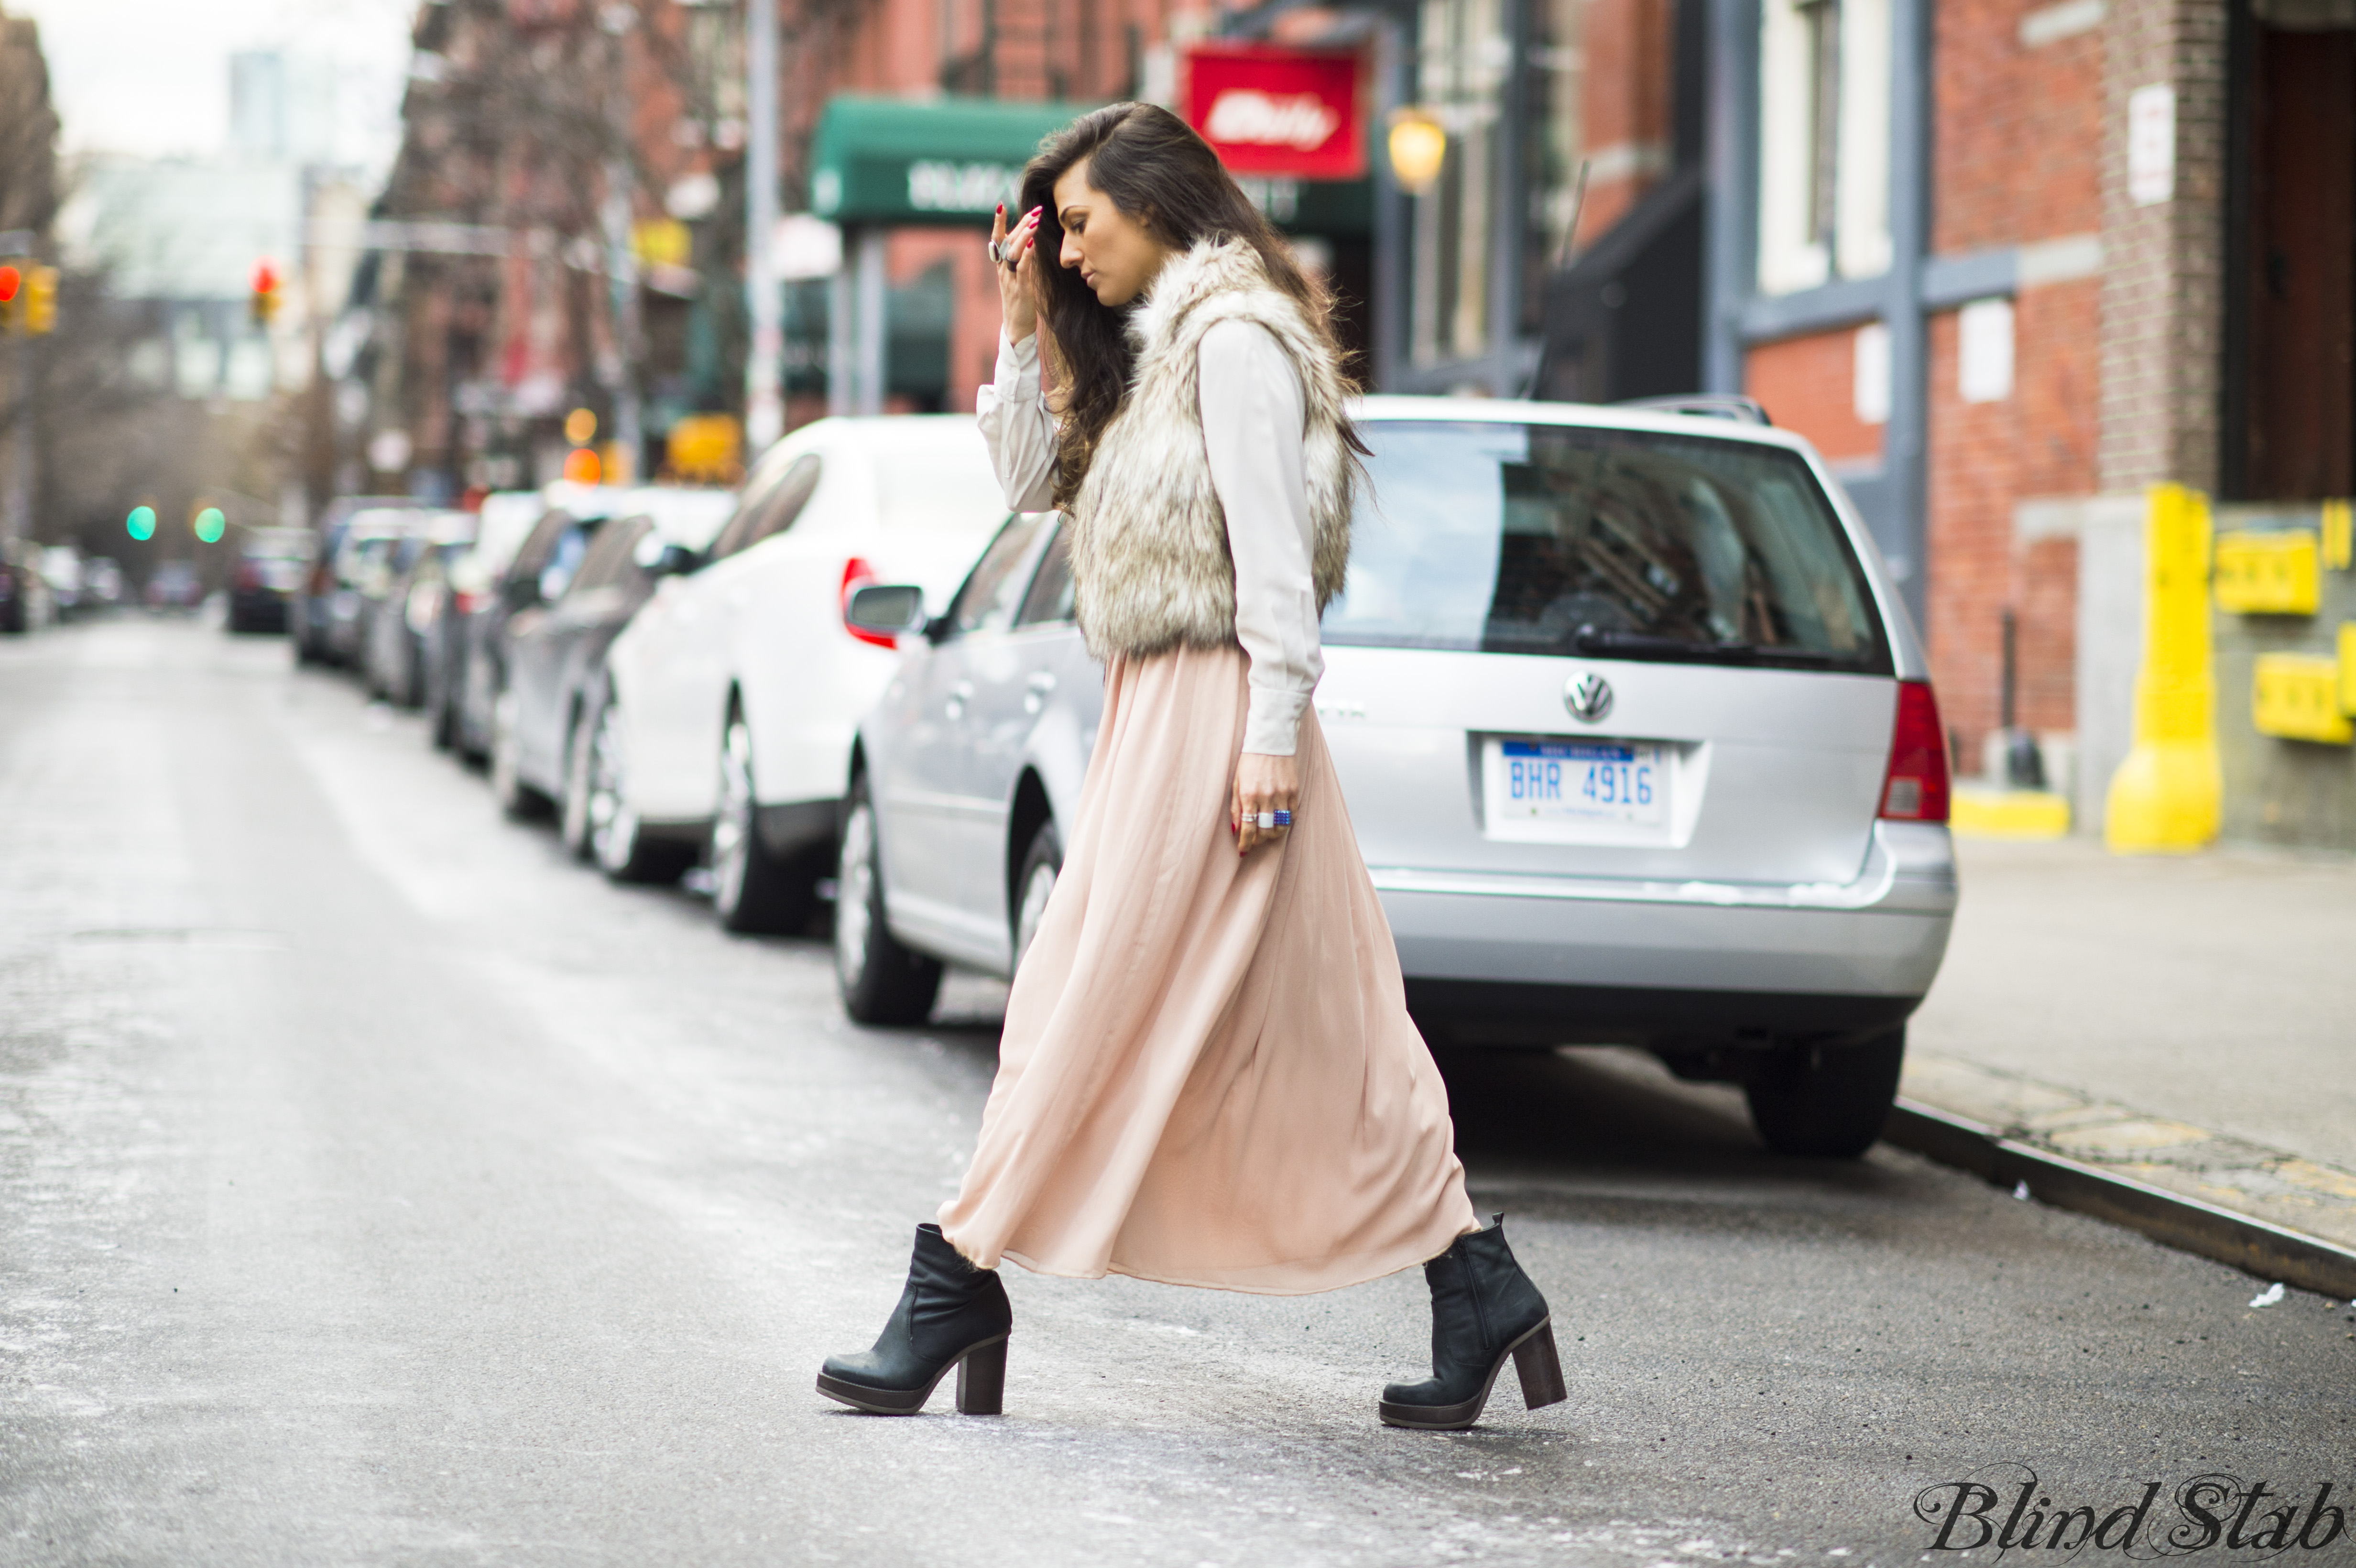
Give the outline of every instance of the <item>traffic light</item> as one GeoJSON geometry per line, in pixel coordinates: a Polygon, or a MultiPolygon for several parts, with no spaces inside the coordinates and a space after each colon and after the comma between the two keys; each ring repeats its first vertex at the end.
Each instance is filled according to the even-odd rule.
{"type": "Polygon", "coordinates": [[[271,261],[265,259],[256,263],[252,276],[251,314],[252,322],[259,326],[268,326],[278,313],[282,300],[283,280],[271,261]]]}
{"type": "Polygon", "coordinates": [[[53,333],[56,325],[59,272],[55,266],[33,266],[24,273],[21,290],[21,327],[26,334],[37,336],[53,333]]]}
{"type": "Polygon", "coordinates": [[[11,336],[48,334],[55,329],[58,270],[22,257],[0,262],[0,331],[11,336]]]}

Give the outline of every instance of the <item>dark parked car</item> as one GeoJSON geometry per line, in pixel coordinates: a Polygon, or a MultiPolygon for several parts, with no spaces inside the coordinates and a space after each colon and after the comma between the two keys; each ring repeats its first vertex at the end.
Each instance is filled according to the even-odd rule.
{"type": "Polygon", "coordinates": [[[449,563],[470,546],[477,522],[474,515],[461,510],[422,514],[389,553],[381,592],[367,598],[363,614],[360,674],[369,694],[403,707],[418,707],[423,700],[424,641],[437,615],[449,563]]]}
{"type": "Polygon", "coordinates": [[[424,504],[407,496],[342,496],[332,500],[320,515],[316,527],[309,570],[301,584],[288,598],[289,634],[294,638],[297,658],[302,663],[329,662],[332,658],[330,630],[339,599],[349,609],[348,585],[339,580],[337,565],[355,518],[362,515],[419,508],[424,504]]]}
{"type": "Polygon", "coordinates": [[[509,624],[508,656],[509,698],[495,733],[493,774],[516,781],[506,799],[518,807],[560,801],[564,843],[578,855],[611,854],[614,875],[636,878],[675,876],[694,859],[701,837],[663,841],[631,831],[598,837],[617,807],[616,736],[601,720],[607,709],[605,656],[609,645],[665,576],[693,569],[734,509],[734,496],[719,491],[648,490],[630,497],[650,510],[610,523],[597,535],[563,594],[547,608],[522,612],[509,624]]]}
{"type": "Polygon", "coordinates": [[[51,618],[49,588],[37,565],[37,551],[26,541],[0,541],[0,633],[19,634],[38,629],[51,618]]]}
{"type": "Polygon", "coordinates": [[[145,587],[145,601],[150,610],[194,611],[201,603],[205,593],[195,562],[183,560],[169,560],[157,564],[150,575],[145,587]]]}
{"type": "Polygon", "coordinates": [[[336,591],[327,598],[322,651],[326,662],[356,668],[359,666],[372,605],[388,593],[395,559],[402,539],[410,534],[419,515],[416,507],[364,511],[353,515],[331,566],[336,591]]]}
{"type": "Polygon", "coordinates": [[[434,745],[479,758],[486,741],[463,745],[461,713],[467,671],[483,613],[494,599],[502,578],[552,504],[542,491],[496,492],[482,500],[474,543],[441,566],[440,592],[434,596],[421,637],[423,648],[423,700],[434,745]]]}
{"type": "Polygon", "coordinates": [[[240,538],[238,560],[231,573],[227,628],[231,633],[278,633],[288,629],[290,598],[301,588],[313,551],[313,535],[302,528],[258,528],[244,530],[240,538]]]}
{"type": "Polygon", "coordinates": [[[119,564],[110,557],[95,557],[85,561],[84,601],[91,610],[112,610],[122,603],[123,589],[123,574],[119,564]]]}
{"type": "Polygon", "coordinates": [[[606,517],[559,509],[550,511],[535,525],[487,602],[470,617],[470,647],[457,715],[458,746],[464,754],[488,759],[493,791],[504,809],[526,815],[540,802],[513,773],[511,747],[504,772],[497,741],[501,710],[513,707],[509,683],[509,653],[519,620],[527,626],[562,597],[606,517]]]}

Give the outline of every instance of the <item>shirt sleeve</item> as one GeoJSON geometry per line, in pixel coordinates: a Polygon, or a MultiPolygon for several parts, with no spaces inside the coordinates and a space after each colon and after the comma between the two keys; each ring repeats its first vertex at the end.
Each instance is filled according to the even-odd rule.
{"type": "Polygon", "coordinates": [[[1019,344],[1011,343],[1001,332],[992,383],[978,389],[977,421],[991,454],[1008,507],[1018,511],[1044,510],[1051,507],[1055,472],[1055,422],[1041,389],[1038,338],[1035,333],[1019,344]]]}
{"type": "Polygon", "coordinates": [[[1237,637],[1249,660],[1249,696],[1243,751],[1266,754],[1292,755],[1298,726],[1323,669],[1312,563],[1313,530],[1305,480],[1304,399],[1296,368],[1270,334],[1257,324],[1228,320],[1208,329],[1198,356],[1198,398],[1213,485],[1222,505],[1236,575],[1237,637]]]}

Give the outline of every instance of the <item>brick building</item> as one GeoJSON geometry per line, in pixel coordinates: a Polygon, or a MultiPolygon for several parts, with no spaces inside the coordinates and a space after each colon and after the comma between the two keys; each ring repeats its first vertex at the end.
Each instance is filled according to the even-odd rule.
{"type": "Polygon", "coordinates": [[[1843,474],[1916,605],[1961,768],[1975,773],[2003,752],[2005,720],[2040,739],[2053,772],[2073,779],[2082,826],[2097,826],[2104,784],[2126,747],[2136,631],[2138,496],[2146,485],[2178,480],[2229,503],[2310,503],[2356,489],[2356,5],[2329,0],[1712,0],[1714,98],[1706,375],[1710,386],[1751,393],[1779,422],[1809,433],[1843,474]]]}

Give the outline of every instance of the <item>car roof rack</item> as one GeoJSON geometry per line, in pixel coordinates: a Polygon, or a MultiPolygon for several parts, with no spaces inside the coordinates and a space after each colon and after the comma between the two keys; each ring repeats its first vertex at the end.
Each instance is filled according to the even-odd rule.
{"type": "Polygon", "coordinates": [[[1734,394],[1695,394],[1623,400],[1617,407],[1733,421],[1772,428],[1772,421],[1762,404],[1751,397],[1734,394]]]}

